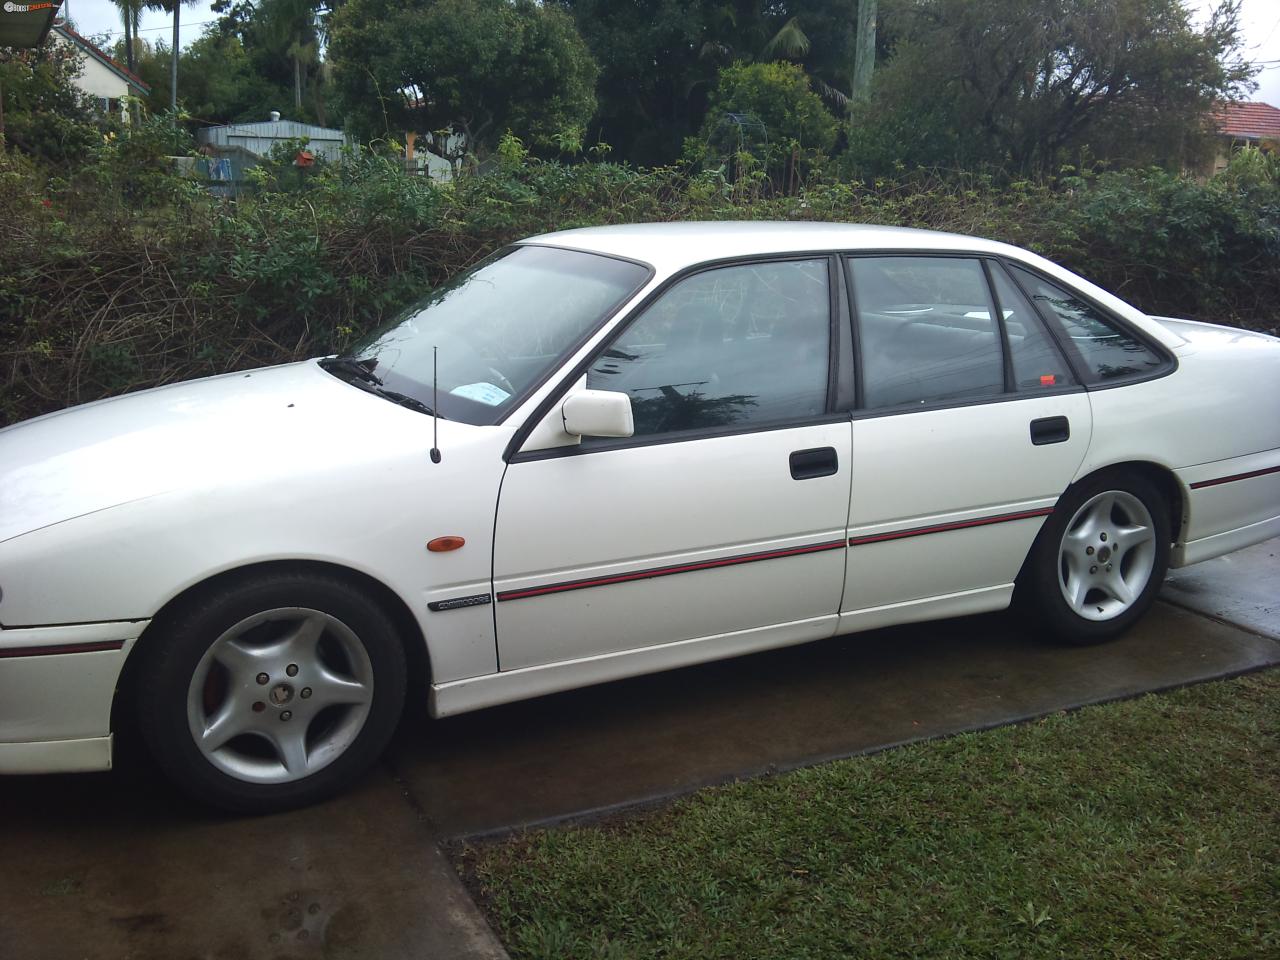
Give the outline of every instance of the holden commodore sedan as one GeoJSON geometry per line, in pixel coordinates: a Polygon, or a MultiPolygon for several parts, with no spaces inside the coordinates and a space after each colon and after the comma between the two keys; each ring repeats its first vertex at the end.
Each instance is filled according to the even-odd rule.
{"type": "Polygon", "coordinates": [[[900,623],[992,611],[1021,600],[1042,632],[1085,645],[1119,635],[1148,609],[1165,572],[1280,534],[1280,340],[1240,330],[1151,316],[1026,250],[962,236],[860,225],[724,223],[624,226],[551,233],[500,250],[343,355],[163,387],[55,413],[0,431],[0,772],[99,770],[111,766],[113,731],[130,718],[165,772],[197,797],[237,811],[267,811],[310,802],[346,785],[386,746],[407,697],[424,698],[437,717],[604,681],[900,623]]]}

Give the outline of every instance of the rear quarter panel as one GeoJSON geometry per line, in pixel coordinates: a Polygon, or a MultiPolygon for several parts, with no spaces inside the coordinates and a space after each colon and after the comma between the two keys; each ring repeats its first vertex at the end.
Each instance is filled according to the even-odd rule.
{"type": "Polygon", "coordinates": [[[1174,349],[1179,365],[1173,373],[1154,380],[1090,392],[1094,423],[1093,440],[1076,480],[1111,465],[1139,461],[1149,462],[1172,471],[1182,490],[1184,510],[1173,559],[1175,565],[1192,562],[1256,542],[1280,530],[1280,468],[1280,437],[1280,340],[1244,330],[1172,320],[1166,325],[1184,341],[1174,349]],[[1246,528],[1253,532],[1240,537],[1222,536],[1246,528]]]}

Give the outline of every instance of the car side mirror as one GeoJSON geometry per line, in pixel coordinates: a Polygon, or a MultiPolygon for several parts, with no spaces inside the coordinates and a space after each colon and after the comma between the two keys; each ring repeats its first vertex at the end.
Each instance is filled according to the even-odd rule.
{"type": "Polygon", "coordinates": [[[561,410],[565,433],[576,436],[605,437],[630,437],[635,432],[630,398],[626,393],[598,390],[583,390],[571,394],[563,402],[561,410]]]}

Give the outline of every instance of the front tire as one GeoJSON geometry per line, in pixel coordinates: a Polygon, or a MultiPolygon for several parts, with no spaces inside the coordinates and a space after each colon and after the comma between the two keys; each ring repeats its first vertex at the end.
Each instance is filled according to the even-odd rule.
{"type": "Polygon", "coordinates": [[[1065,493],[1036,540],[1019,587],[1035,616],[1061,641],[1083,645],[1103,642],[1124,632],[1150,608],[1166,573],[1171,548],[1169,507],[1158,489],[1141,475],[1114,470],[1085,480],[1065,493]]]}
{"type": "Polygon", "coordinates": [[[193,600],[159,628],[162,632],[141,651],[144,657],[133,691],[140,729],[159,765],[178,785],[198,799],[237,813],[267,813],[315,803],[347,786],[377,759],[392,735],[404,704],[405,652],[392,620],[372,598],[345,580],[323,575],[281,572],[213,588],[193,600]]]}

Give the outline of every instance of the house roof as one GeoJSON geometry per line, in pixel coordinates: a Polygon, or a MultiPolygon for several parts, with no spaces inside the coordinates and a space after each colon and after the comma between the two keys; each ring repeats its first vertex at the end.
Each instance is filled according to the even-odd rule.
{"type": "Polygon", "coordinates": [[[1257,140],[1280,140],[1280,109],[1263,102],[1229,102],[1220,104],[1214,111],[1214,121],[1218,133],[1238,139],[1257,140]]]}
{"type": "Polygon", "coordinates": [[[59,11],[62,0],[18,0],[18,2],[5,2],[0,10],[0,46],[11,46],[17,48],[35,48],[43,45],[52,24],[59,11]]]}
{"type": "Polygon", "coordinates": [[[52,28],[52,32],[58,34],[115,73],[130,86],[145,95],[150,93],[150,86],[87,39],[64,23],[55,23],[52,28]]]}

